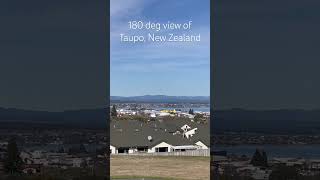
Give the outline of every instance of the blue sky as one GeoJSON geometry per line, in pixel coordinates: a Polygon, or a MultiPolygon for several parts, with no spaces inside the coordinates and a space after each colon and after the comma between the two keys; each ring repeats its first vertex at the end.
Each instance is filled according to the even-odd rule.
{"type": "MultiPolygon", "coordinates": [[[[111,0],[111,96],[118,96],[158,95],[189,96],[209,96],[210,92],[210,18],[209,0],[200,0],[202,1],[191,0],[111,0]],[[170,31],[170,33],[175,33],[180,34],[184,33],[201,34],[201,42],[175,42],[153,43],[138,43],[136,44],[120,42],[120,33],[132,34],[133,31],[128,30],[128,21],[136,20],[149,21],[162,23],[169,22],[182,23],[192,21],[192,29],[188,31],[170,31]]],[[[140,30],[134,32],[136,34],[144,34],[155,31],[140,30]]],[[[156,34],[168,34],[168,31],[161,31],[156,34]]]]}

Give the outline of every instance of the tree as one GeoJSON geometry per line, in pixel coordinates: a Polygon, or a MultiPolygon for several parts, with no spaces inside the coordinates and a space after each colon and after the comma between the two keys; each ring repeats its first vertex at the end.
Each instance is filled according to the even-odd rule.
{"type": "Polygon", "coordinates": [[[111,116],[113,117],[117,117],[117,112],[116,107],[117,106],[113,105],[111,111],[111,116]]]}
{"type": "Polygon", "coordinates": [[[193,109],[189,109],[189,114],[194,115],[194,113],[193,109]]]}
{"type": "Polygon", "coordinates": [[[141,115],[135,115],[134,117],[133,115],[133,120],[136,120],[142,122],[148,122],[149,118],[148,120],[148,117],[141,115]]]}
{"type": "Polygon", "coordinates": [[[21,160],[20,155],[15,139],[11,139],[8,144],[7,151],[7,155],[5,161],[5,168],[10,174],[14,174],[20,172],[22,163],[22,158],[21,160]]]}
{"type": "Polygon", "coordinates": [[[265,152],[266,151],[262,151],[257,149],[256,150],[252,158],[251,163],[252,165],[257,166],[267,167],[268,165],[268,161],[267,156],[265,152]]]}
{"type": "Polygon", "coordinates": [[[195,123],[196,122],[200,122],[204,121],[204,119],[203,114],[199,114],[199,113],[195,115],[194,118],[195,123]]]}

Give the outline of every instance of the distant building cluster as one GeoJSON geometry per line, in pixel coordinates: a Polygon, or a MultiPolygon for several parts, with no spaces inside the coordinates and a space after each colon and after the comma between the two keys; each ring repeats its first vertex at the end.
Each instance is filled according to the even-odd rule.
{"type": "Polygon", "coordinates": [[[184,112],[180,110],[172,109],[154,110],[155,109],[149,110],[140,110],[122,109],[117,109],[117,113],[119,117],[126,115],[135,115],[142,114],[146,115],[151,118],[162,117],[170,116],[173,117],[184,117],[192,119],[194,119],[195,115],[195,114],[199,114],[203,115],[204,118],[209,118],[210,116],[210,112],[206,112],[196,111],[191,114],[187,112],[184,112]]]}
{"type": "Polygon", "coordinates": [[[24,151],[20,153],[20,156],[24,163],[24,167],[23,172],[26,173],[30,172],[35,173],[40,170],[41,167],[52,167],[66,169],[72,167],[80,168],[81,167],[92,167],[93,165],[93,158],[88,156],[87,154],[79,155],[70,155],[67,153],[58,153],[41,151],[37,150],[38,151],[26,152],[24,151]]]}
{"type": "MultiPolygon", "coordinates": [[[[33,174],[42,173],[44,168],[47,169],[60,169],[65,170],[77,168],[93,168],[98,165],[103,167],[106,163],[106,153],[108,152],[106,146],[106,133],[100,130],[81,130],[67,130],[69,131],[57,130],[44,130],[39,133],[38,136],[33,135],[28,129],[21,132],[16,132],[16,139],[19,159],[21,160],[19,171],[24,174],[33,174]]],[[[8,150],[11,133],[6,131],[4,131],[0,140],[0,175],[6,173],[5,163],[9,153],[8,150]]]]}
{"type": "Polygon", "coordinates": [[[283,177],[289,177],[294,172],[300,177],[319,177],[320,167],[320,159],[289,158],[272,158],[267,161],[267,165],[258,165],[253,163],[254,155],[252,159],[245,156],[239,156],[233,155],[227,156],[226,151],[225,154],[217,153],[213,153],[213,174],[215,175],[215,179],[219,180],[220,178],[225,176],[229,177],[233,176],[240,177],[245,177],[250,178],[256,180],[262,180],[277,179],[277,176],[271,174],[273,173],[283,177]],[[292,169],[294,171],[289,171],[288,169],[292,169]],[[281,170],[281,168],[287,170],[281,170]]]}

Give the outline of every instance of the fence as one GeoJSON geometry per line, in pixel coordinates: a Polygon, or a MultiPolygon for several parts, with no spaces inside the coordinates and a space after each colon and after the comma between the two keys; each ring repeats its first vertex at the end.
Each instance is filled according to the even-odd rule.
{"type": "Polygon", "coordinates": [[[162,152],[144,153],[128,153],[112,154],[113,155],[117,155],[122,156],[120,155],[127,156],[194,156],[205,157],[209,157],[210,155],[210,149],[203,149],[199,150],[195,150],[185,151],[177,152],[179,151],[171,152],[162,152]]]}

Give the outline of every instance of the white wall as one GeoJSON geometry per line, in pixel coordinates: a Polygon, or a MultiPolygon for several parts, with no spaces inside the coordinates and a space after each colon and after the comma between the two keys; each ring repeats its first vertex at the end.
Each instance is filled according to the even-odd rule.
{"type": "Polygon", "coordinates": [[[186,150],[184,151],[192,150],[196,150],[200,148],[198,145],[183,145],[181,146],[175,146],[172,148],[176,151],[179,150],[177,151],[182,150],[186,150]]]}
{"type": "Polygon", "coordinates": [[[201,147],[201,149],[209,149],[205,144],[200,141],[196,142],[195,144],[201,147]]]}
{"type": "Polygon", "coordinates": [[[162,116],[170,116],[170,114],[171,113],[161,112],[157,115],[162,116]]]}
{"type": "Polygon", "coordinates": [[[110,146],[111,154],[117,154],[117,150],[116,147],[115,147],[111,145],[110,146]]]}
{"type": "Polygon", "coordinates": [[[150,149],[148,149],[148,153],[152,153],[156,152],[156,148],[163,147],[167,147],[168,148],[168,152],[171,152],[172,150],[172,145],[169,144],[165,142],[163,142],[159,143],[159,144],[155,146],[150,149]]]}
{"type": "Polygon", "coordinates": [[[130,154],[137,152],[137,149],[130,148],[128,152],[130,154]]]}

